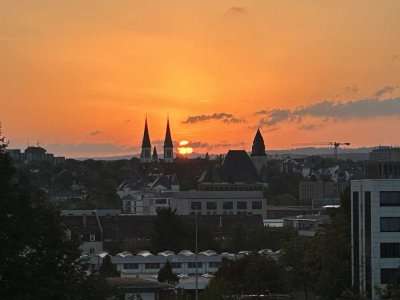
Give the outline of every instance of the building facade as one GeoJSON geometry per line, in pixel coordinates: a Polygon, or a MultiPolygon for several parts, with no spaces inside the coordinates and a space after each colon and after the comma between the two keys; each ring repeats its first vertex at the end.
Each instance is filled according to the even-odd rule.
{"type": "Polygon", "coordinates": [[[354,286],[361,292],[365,292],[373,299],[379,299],[375,292],[375,287],[383,287],[396,277],[400,262],[400,179],[366,179],[351,181],[351,198],[352,216],[351,225],[352,247],[352,281],[354,286]]]}

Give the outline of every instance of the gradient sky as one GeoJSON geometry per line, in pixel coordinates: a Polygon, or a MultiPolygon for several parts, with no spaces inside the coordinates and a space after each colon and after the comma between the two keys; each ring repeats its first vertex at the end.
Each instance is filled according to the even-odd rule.
{"type": "Polygon", "coordinates": [[[220,153],[231,149],[249,149],[257,127],[261,128],[267,149],[293,148],[293,144],[332,141],[351,142],[352,147],[379,145],[400,145],[400,1],[321,1],[276,1],[260,0],[238,1],[219,0],[177,1],[94,0],[90,1],[40,0],[0,0],[0,118],[4,133],[11,142],[9,148],[21,148],[38,142],[56,154],[74,157],[130,154],[139,152],[145,117],[147,113],[151,140],[157,144],[164,139],[166,120],[169,113],[173,140],[189,140],[196,152],[220,153]]]}

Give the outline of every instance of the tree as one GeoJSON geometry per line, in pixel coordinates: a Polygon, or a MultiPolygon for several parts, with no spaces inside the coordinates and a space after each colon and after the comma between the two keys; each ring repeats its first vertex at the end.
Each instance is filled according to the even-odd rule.
{"type": "Polygon", "coordinates": [[[158,275],[158,281],[160,282],[164,282],[172,285],[176,285],[179,281],[179,279],[175,273],[173,273],[171,263],[167,260],[164,266],[159,270],[158,275]]]}
{"type": "MultiPolygon", "coordinates": [[[[351,247],[350,226],[347,214],[342,207],[338,213],[331,217],[330,223],[326,224],[318,234],[314,238],[305,256],[305,264],[309,269],[311,282],[314,282],[313,287],[316,293],[320,295],[323,299],[334,299],[340,296],[344,291],[351,289],[351,247]]],[[[344,200],[351,197],[346,193],[341,196],[344,200]]]]}
{"type": "Polygon", "coordinates": [[[257,295],[264,294],[267,292],[278,293],[285,292],[287,285],[287,273],[283,266],[279,264],[272,259],[263,255],[251,254],[235,261],[227,259],[223,259],[217,272],[215,277],[210,282],[210,288],[205,290],[206,295],[209,294],[215,299],[219,299],[223,296],[235,294],[250,294],[257,295]]]}
{"type": "Polygon", "coordinates": [[[102,264],[99,271],[102,276],[107,277],[116,277],[120,275],[116,268],[112,263],[110,255],[106,255],[103,259],[102,264]]]}
{"type": "Polygon", "coordinates": [[[73,236],[69,238],[65,233],[66,228],[61,224],[59,212],[49,202],[46,195],[43,191],[32,191],[22,178],[14,178],[15,173],[6,151],[7,144],[0,131],[0,251],[0,299],[105,299],[111,291],[106,291],[108,287],[105,283],[100,281],[102,289],[96,290],[88,288],[100,282],[94,277],[85,275],[86,265],[80,258],[79,242],[77,237],[73,236]]]}
{"type": "Polygon", "coordinates": [[[157,209],[157,216],[153,224],[152,239],[152,244],[156,252],[168,250],[178,252],[182,250],[187,248],[186,240],[188,235],[186,231],[183,223],[180,217],[176,214],[176,209],[166,208],[157,209]]]}

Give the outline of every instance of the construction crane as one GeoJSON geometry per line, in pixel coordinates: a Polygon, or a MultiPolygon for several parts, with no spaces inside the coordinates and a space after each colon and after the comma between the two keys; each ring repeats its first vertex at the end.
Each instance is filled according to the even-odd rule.
{"type": "Polygon", "coordinates": [[[311,146],[324,145],[328,145],[333,147],[334,149],[334,157],[336,161],[338,158],[338,148],[343,145],[348,146],[351,144],[348,142],[317,142],[315,143],[302,143],[294,144],[292,145],[303,146],[311,146]]]}

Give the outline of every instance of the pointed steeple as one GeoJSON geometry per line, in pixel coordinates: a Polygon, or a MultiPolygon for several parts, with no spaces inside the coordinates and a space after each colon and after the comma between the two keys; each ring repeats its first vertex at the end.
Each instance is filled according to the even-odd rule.
{"type": "Polygon", "coordinates": [[[152,157],[153,161],[158,161],[158,156],[156,148],[156,146],[154,146],[153,153],[152,157]]]}
{"type": "Polygon", "coordinates": [[[164,148],[173,148],[173,145],[170,131],[169,118],[167,120],[166,134],[165,135],[164,148]]]}
{"type": "Polygon", "coordinates": [[[169,121],[169,116],[167,119],[167,124],[165,137],[164,144],[164,162],[173,162],[173,144],[171,136],[169,121]]]}
{"type": "Polygon", "coordinates": [[[151,144],[150,140],[148,127],[147,122],[147,115],[145,121],[144,136],[143,134],[142,148],[147,147],[145,148],[150,147],[151,149],[151,144]]]}
{"type": "Polygon", "coordinates": [[[141,155],[140,157],[142,162],[151,162],[151,144],[150,140],[148,127],[147,122],[147,115],[145,121],[145,125],[142,143],[142,150],[141,155]]]}
{"type": "Polygon", "coordinates": [[[265,151],[265,147],[264,140],[261,133],[259,129],[258,129],[254,138],[252,147],[252,151],[251,155],[254,156],[264,156],[266,155],[265,151]]]}

